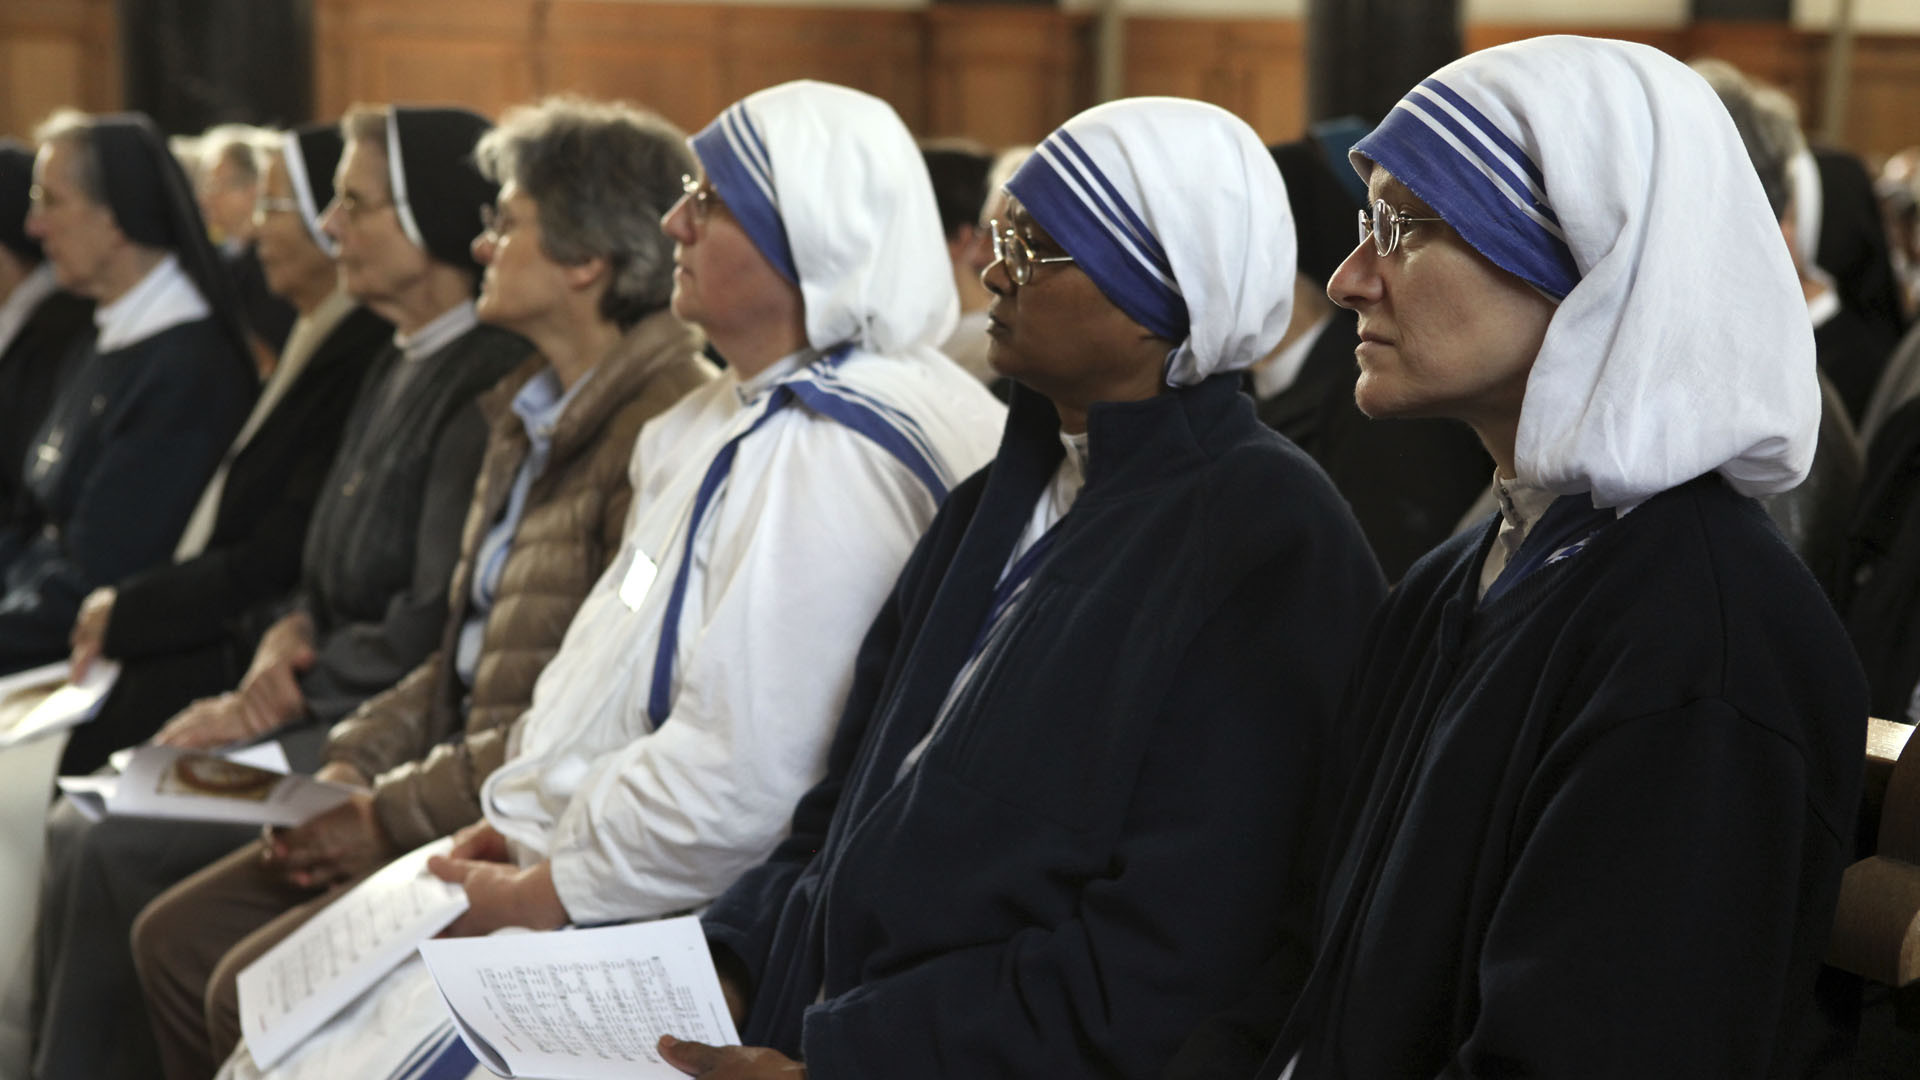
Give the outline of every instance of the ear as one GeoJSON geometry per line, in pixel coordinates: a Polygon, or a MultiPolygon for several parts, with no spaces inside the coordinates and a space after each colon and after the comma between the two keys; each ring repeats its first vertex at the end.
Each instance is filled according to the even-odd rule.
{"type": "Polygon", "coordinates": [[[566,266],[565,271],[568,283],[574,290],[590,290],[603,281],[610,281],[612,269],[610,260],[605,256],[595,256],[566,266]]]}

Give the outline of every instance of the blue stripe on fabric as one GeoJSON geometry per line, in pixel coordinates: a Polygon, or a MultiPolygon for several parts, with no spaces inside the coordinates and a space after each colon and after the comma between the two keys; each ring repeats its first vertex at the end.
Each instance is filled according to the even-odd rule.
{"type": "Polygon", "coordinates": [[[689,141],[715,191],[764,257],[789,281],[798,284],[798,277],[780,212],[755,180],[751,164],[738,155],[726,132],[727,115],[723,114],[689,141]]]}
{"type": "Polygon", "coordinates": [[[456,1033],[440,1052],[427,1062],[412,1080],[465,1080],[481,1064],[463,1040],[456,1033]]]}
{"type": "MultiPolygon", "coordinates": [[[[727,442],[715,456],[697,489],[657,645],[648,699],[648,712],[656,729],[671,716],[672,684],[679,632],[690,575],[694,543],[715,495],[730,473],[740,444],[760,429],[790,402],[799,401],[803,406],[864,436],[896,458],[925,485],[937,504],[944,502],[949,489],[930,457],[879,410],[832,393],[811,380],[807,368],[791,381],[779,384],[769,396],[764,412],[743,432],[727,442]]],[[[852,346],[842,346],[812,366],[833,370],[850,351],[852,346]]]]}
{"type": "Polygon", "coordinates": [[[1124,227],[1142,247],[1144,251],[1168,278],[1174,277],[1168,256],[1158,240],[1080,144],[1066,130],[1060,129],[1053,138],[1071,153],[1066,159],[1070,167],[1076,157],[1083,177],[1090,177],[1105,194],[1112,205],[1125,219],[1115,223],[1124,227]]]}
{"type": "Polygon", "coordinates": [[[1110,231],[1093,209],[1087,206],[1044,155],[1035,152],[1017,171],[1005,187],[1065,250],[1113,303],[1153,334],[1175,343],[1186,340],[1191,319],[1184,299],[1153,275],[1110,231]]]}
{"type": "Polygon", "coordinates": [[[1577,266],[1566,243],[1528,215],[1482,171],[1420,117],[1398,105],[1381,124],[1355,147],[1360,153],[1384,167],[1437,212],[1473,246],[1493,262],[1555,298],[1564,298],[1580,280],[1577,266]]]}
{"type": "Polygon", "coordinates": [[[737,103],[724,113],[738,130],[743,133],[749,146],[749,158],[770,188],[773,174],[770,155],[748,112],[743,105],[737,103]]]}
{"type": "MultiPolygon", "coordinates": [[[[1516,195],[1522,198],[1545,218],[1558,227],[1558,217],[1552,209],[1536,191],[1545,192],[1540,181],[1517,175],[1508,163],[1496,154],[1485,152],[1487,141],[1478,130],[1431,102],[1422,102],[1422,111],[1435,122],[1445,127],[1465,144],[1476,151],[1475,155],[1481,163],[1501,176],[1516,195]]],[[[1523,154],[1515,160],[1524,163],[1523,169],[1531,165],[1530,159],[1523,154]]]]}
{"type": "Polygon", "coordinates": [[[843,396],[853,399],[882,413],[911,440],[930,461],[938,458],[933,443],[917,420],[902,410],[860,388],[847,383],[834,372],[828,371],[820,374],[814,381],[819,385],[843,396]]]}
{"type": "Polygon", "coordinates": [[[437,1055],[449,1037],[459,1040],[451,1021],[442,1021],[406,1055],[390,1075],[390,1080],[419,1080],[420,1073],[437,1055]]]}
{"type": "Polygon", "coordinates": [[[1419,84],[1445,99],[1467,117],[1469,121],[1483,131],[1492,142],[1526,170],[1534,184],[1544,193],[1545,187],[1544,174],[1523,147],[1470,102],[1452,88],[1430,76],[1419,84]]]}

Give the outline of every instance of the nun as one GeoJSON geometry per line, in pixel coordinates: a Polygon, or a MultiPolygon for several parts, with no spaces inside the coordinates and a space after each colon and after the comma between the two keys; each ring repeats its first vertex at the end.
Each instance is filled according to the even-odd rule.
{"type": "Polygon", "coordinates": [[[1859,666],[1823,593],[1753,497],[1792,488],[1808,471],[1822,414],[1812,335],[1792,261],[1738,132],[1710,86],[1678,61],[1640,44],[1557,36],[1476,52],[1421,81],[1349,155],[1370,189],[1361,242],[1333,276],[1328,294],[1359,313],[1359,405],[1372,416],[1451,416],[1471,423],[1497,465],[1498,515],[1417,562],[1374,622],[1341,719],[1358,759],[1323,880],[1318,962],[1260,1076],[1306,1078],[1409,1076],[1803,1076],[1815,1031],[1816,980],[1851,844],[1861,778],[1867,698],[1859,666]]]}
{"type": "Polygon", "coordinates": [[[1297,448],[1261,424],[1241,387],[1244,369],[1271,351],[1289,323],[1296,245],[1283,182],[1251,128],[1220,108],[1190,100],[1145,97],[1083,112],[1048,137],[1008,183],[1009,218],[993,223],[996,260],[986,268],[994,368],[1018,382],[995,462],[957,489],[913,555],[867,635],[824,780],[801,801],[782,846],[710,907],[703,923],[727,989],[739,999],[743,1049],[662,1040],[662,1054],[689,1074],[758,1077],[803,1065],[821,1076],[1156,1077],[1196,1021],[1245,990],[1260,966],[1306,946],[1305,883],[1316,849],[1310,822],[1342,686],[1384,583],[1357,524],[1326,476],[1297,448]]]}
{"type": "Polygon", "coordinates": [[[298,583],[302,542],[353,402],[372,363],[392,333],[392,326],[343,291],[331,256],[336,245],[319,229],[319,211],[333,199],[333,173],[343,150],[339,132],[328,125],[283,134],[266,163],[254,204],[255,240],[267,286],[299,312],[286,344],[240,432],[200,496],[169,562],[90,593],[71,631],[71,658],[77,678],[100,656],[121,663],[121,673],[96,719],[74,731],[62,758],[62,775],[82,774],[100,767],[113,750],[142,741],[190,701],[233,687],[248,660],[246,640],[234,632],[234,622],[257,606],[278,602],[298,583]]]}
{"type": "MultiPolygon", "coordinates": [[[[497,190],[476,171],[470,157],[488,122],[464,109],[357,109],[342,120],[343,151],[321,230],[338,245],[336,260],[345,292],[394,325],[350,405],[338,448],[309,517],[295,591],[253,608],[234,622],[251,659],[233,690],[189,704],[154,736],[183,747],[214,748],[272,733],[298,773],[316,769],[328,727],[417,667],[439,643],[452,573],[488,430],[475,398],[531,352],[523,337],[477,323],[473,300],[478,274],[468,246],[497,190]]],[[[259,834],[245,827],[113,817],[94,824],[64,799],[49,813],[38,939],[36,1069],[40,1075],[155,1075],[161,1071],[127,941],[134,918],[159,892],[259,834]],[[121,1017],[120,1038],[98,1038],[99,1016],[121,1017]]]]}
{"type": "Polygon", "coordinates": [[[14,140],[0,138],[0,520],[5,518],[22,488],[21,463],[51,405],[59,377],[71,368],[93,330],[92,302],[60,288],[39,244],[25,232],[35,155],[32,149],[14,140]]]}
{"type": "MultiPolygon", "coordinates": [[[[1352,217],[1363,201],[1350,182],[1335,175],[1322,137],[1310,137],[1270,148],[1285,183],[1300,238],[1292,318],[1279,347],[1250,370],[1249,381],[1261,419],[1295,442],[1323,467],[1352,508],[1388,580],[1397,581],[1417,558],[1449,536],[1486,486],[1491,463],[1470,428],[1451,419],[1406,419],[1387,424],[1371,423],[1354,403],[1356,313],[1336,307],[1326,296],[1327,280],[1352,248],[1352,217]]],[[[1341,154],[1360,132],[1337,141],[1341,154]]]]}
{"type": "Polygon", "coordinates": [[[153,124],[139,113],[94,117],[62,112],[41,127],[26,233],[42,246],[60,287],[96,302],[91,346],[67,375],[23,462],[22,488],[0,533],[0,674],[61,659],[81,601],[92,589],[167,562],[204,485],[243,421],[259,386],[237,310],[209,243],[188,183],[153,124]]]}

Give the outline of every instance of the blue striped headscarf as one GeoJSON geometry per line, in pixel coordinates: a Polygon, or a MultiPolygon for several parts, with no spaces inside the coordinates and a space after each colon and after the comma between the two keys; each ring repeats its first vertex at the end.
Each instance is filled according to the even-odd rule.
{"type": "Polygon", "coordinates": [[[1149,332],[1174,343],[1164,376],[1170,385],[1190,385],[1216,372],[1246,368],[1271,352],[1285,332],[1291,312],[1296,240],[1285,186],[1266,149],[1246,122],[1215,106],[1178,98],[1134,98],[1109,103],[1079,114],[1046,138],[1005,186],[1112,302],[1149,332]]]}
{"type": "Polygon", "coordinates": [[[801,291],[810,345],[821,352],[851,341],[873,352],[897,353],[942,342],[958,318],[958,298],[930,180],[917,145],[893,109],[876,97],[838,85],[802,80],[759,91],[729,107],[689,142],[714,190],[765,258],[801,291]]]}
{"type": "Polygon", "coordinates": [[[1709,471],[1719,471],[1737,491],[1758,496],[1797,486],[1810,465],[1821,411],[1810,324],[1798,280],[1765,194],[1727,111],[1703,78],[1659,50],[1627,42],[1552,35],[1483,50],[1449,64],[1413,89],[1348,156],[1363,179],[1378,165],[1402,182],[1486,258],[1559,302],[1529,376],[1517,432],[1515,466],[1520,478],[1564,494],[1591,492],[1596,507],[1627,507],[1709,471]]]}

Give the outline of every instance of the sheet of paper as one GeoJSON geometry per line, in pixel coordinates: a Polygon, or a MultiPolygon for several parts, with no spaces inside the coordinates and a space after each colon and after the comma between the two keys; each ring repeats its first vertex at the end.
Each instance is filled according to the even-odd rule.
{"type": "Polygon", "coordinates": [[[451,849],[452,838],[443,838],[397,859],[342,896],[240,973],[237,984],[243,1037],[253,1060],[263,1069],[268,1069],[412,954],[415,948],[454,921],[468,907],[464,888],[435,879],[424,869],[428,858],[451,849]]]}
{"type": "Polygon", "coordinates": [[[662,1033],[721,1046],[739,1044],[697,917],[688,917],[592,929],[426,941],[419,949],[469,1049],[496,1074],[568,1080],[680,1080],[684,1075],[659,1057],[655,1048],[662,1033]]]}
{"type": "Polygon", "coordinates": [[[63,683],[24,715],[0,730],[0,747],[14,745],[86,722],[96,715],[119,675],[120,665],[111,661],[100,660],[91,665],[85,678],[78,683],[63,683]]]}
{"type": "Polygon", "coordinates": [[[222,755],[147,745],[137,747],[107,801],[107,812],[116,815],[290,827],[300,825],[344,802],[358,790],[350,786],[284,773],[284,752],[269,761],[280,768],[265,768],[222,755]]]}
{"type": "Polygon", "coordinates": [[[0,677],[0,703],[22,691],[56,687],[67,681],[68,661],[62,660],[0,677]]]}
{"type": "MultiPolygon", "coordinates": [[[[65,776],[57,778],[57,786],[79,812],[89,819],[97,822],[108,816],[107,802],[115,793],[120,779],[118,775],[97,774],[81,776],[65,776]]],[[[220,753],[227,760],[278,773],[287,773],[291,768],[283,747],[277,741],[220,753]]],[[[109,762],[117,774],[132,759],[133,749],[129,748],[110,755],[109,762]]]]}

